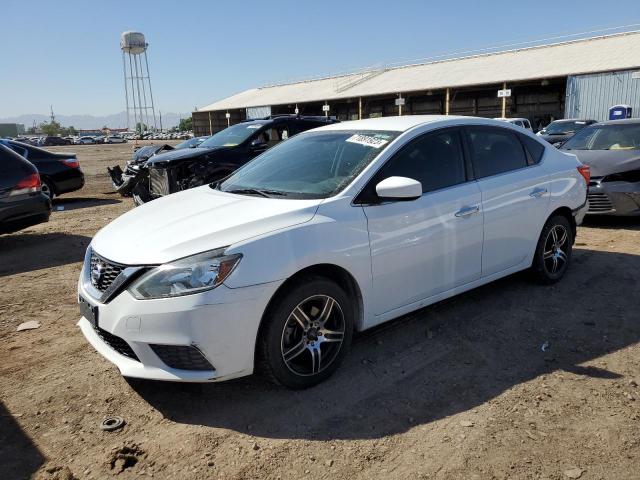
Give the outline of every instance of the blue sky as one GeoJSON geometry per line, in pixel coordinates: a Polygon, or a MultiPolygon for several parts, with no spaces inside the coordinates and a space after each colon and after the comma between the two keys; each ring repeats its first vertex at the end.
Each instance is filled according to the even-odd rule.
{"type": "Polygon", "coordinates": [[[470,0],[432,1],[326,0],[311,2],[301,0],[181,1],[111,1],[107,2],[31,0],[3,0],[0,40],[3,66],[0,70],[0,118],[29,113],[48,113],[50,103],[58,114],[111,114],[125,109],[119,34],[127,29],[143,31],[150,46],[148,51],[154,96],[158,110],[175,112],[187,112],[244,89],[280,81],[338,72],[379,63],[391,63],[430,57],[439,54],[542,38],[559,33],[569,33],[640,22],[640,5],[637,0],[602,1],[598,0],[526,1],[474,1],[470,0]]]}

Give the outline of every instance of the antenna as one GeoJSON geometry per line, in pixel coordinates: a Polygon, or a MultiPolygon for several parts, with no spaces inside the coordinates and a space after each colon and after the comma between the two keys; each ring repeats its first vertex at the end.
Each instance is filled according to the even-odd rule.
{"type": "Polygon", "coordinates": [[[149,129],[152,125],[154,130],[157,130],[157,125],[148,64],[147,51],[148,45],[143,34],[139,32],[129,31],[121,33],[120,46],[122,53],[127,121],[127,129],[131,131],[133,119],[133,128],[137,129],[138,124],[145,125],[149,129]]]}

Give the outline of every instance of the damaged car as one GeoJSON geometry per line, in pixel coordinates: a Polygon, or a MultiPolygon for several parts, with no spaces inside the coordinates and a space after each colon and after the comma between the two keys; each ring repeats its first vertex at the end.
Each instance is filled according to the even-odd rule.
{"type": "Polygon", "coordinates": [[[108,167],[107,170],[112,180],[112,184],[115,190],[123,196],[128,197],[133,196],[135,198],[139,196],[148,197],[148,172],[146,166],[147,160],[153,156],[161,152],[174,150],[176,148],[167,144],[151,145],[141,147],[134,152],[130,160],[127,161],[123,170],[119,165],[112,167],[108,167]]]}
{"type": "MultiPolygon", "coordinates": [[[[169,194],[218,181],[232,173],[258,155],[282,141],[298,133],[329,124],[337,122],[336,118],[319,116],[282,115],[244,121],[229,127],[213,135],[196,147],[166,152],[155,155],[147,161],[149,180],[148,184],[150,198],[155,199],[169,194]]],[[[146,200],[142,195],[134,199],[138,205],[140,200],[146,200]]]]}
{"type": "Polygon", "coordinates": [[[575,154],[582,163],[590,166],[591,172],[588,199],[589,203],[588,214],[626,216],[640,215],[640,119],[626,119],[599,123],[581,129],[560,148],[564,151],[575,154]]]}

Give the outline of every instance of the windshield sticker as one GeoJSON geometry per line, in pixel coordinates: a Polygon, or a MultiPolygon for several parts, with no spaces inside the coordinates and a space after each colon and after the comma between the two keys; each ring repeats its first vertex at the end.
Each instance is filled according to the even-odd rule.
{"type": "Polygon", "coordinates": [[[366,146],[372,147],[378,149],[388,143],[388,140],[383,139],[361,134],[355,134],[350,137],[346,139],[347,142],[359,144],[366,146]]]}
{"type": "Polygon", "coordinates": [[[249,125],[248,124],[247,129],[258,129],[262,127],[262,125],[249,125]]]}

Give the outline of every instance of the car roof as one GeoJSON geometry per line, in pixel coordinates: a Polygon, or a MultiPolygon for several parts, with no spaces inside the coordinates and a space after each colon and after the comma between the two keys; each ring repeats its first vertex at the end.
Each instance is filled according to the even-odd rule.
{"type": "Polygon", "coordinates": [[[629,119],[611,120],[597,123],[599,124],[597,125],[609,125],[630,124],[636,124],[640,123],[640,118],[627,118],[629,119]]]}
{"type": "Polygon", "coordinates": [[[418,126],[438,123],[438,124],[454,126],[468,124],[493,126],[497,126],[503,128],[510,128],[522,130],[521,128],[500,120],[495,120],[487,118],[466,116],[426,115],[409,115],[405,116],[382,117],[342,122],[323,126],[313,131],[340,130],[367,130],[390,131],[404,132],[418,126]]]}

